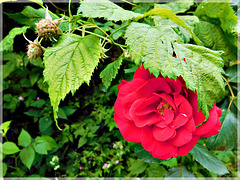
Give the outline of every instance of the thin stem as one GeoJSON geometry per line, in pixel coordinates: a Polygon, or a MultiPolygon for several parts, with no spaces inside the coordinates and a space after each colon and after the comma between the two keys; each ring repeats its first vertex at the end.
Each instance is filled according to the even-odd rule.
{"type": "Polygon", "coordinates": [[[112,37],[113,34],[122,29],[130,25],[128,24],[126,25],[125,25],[117,29],[110,34],[109,37],[112,37]]]}
{"type": "Polygon", "coordinates": [[[71,0],[69,0],[68,8],[69,12],[69,16],[71,20],[72,19],[72,15],[70,5],[71,7],[71,0]]]}
{"type": "Polygon", "coordinates": [[[182,157],[180,157],[180,176],[182,179],[182,157]]]}
{"type": "Polygon", "coordinates": [[[137,6],[137,5],[126,0],[122,0],[122,1],[127,3],[133,6],[137,6]]]}
{"type": "Polygon", "coordinates": [[[231,87],[228,80],[223,76],[222,77],[226,82],[230,91],[232,98],[231,99],[227,110],[229,111],[232,103],[235,97],[231,87]]]}
{"type": "Polygon", "coordinates": [[[48,0],[55,8],[64,12],[65,12],[67,11],[57,6],[50,0],[48,0]]]}

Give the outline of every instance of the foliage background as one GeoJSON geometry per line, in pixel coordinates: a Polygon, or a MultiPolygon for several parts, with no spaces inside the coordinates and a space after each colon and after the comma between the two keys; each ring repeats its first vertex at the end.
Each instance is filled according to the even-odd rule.
{"type": "MultiPolygon", "coordinates": [[[[113,120],[114,111],[113,107],[118,91],[117,86],[122,79],[131,80],[135,70],[143,60],[137,55],[141,54],[145,59],[145,65],[157,76],[159,72],[174,77],[180,72],[175,71],[171,74],[163,69],[159,70],[159,63],[154,67],[149,59],[153,58],[139,52],[137,46],[132,45],[132,41],[139,38],[137,29],[153,27],[156,23],[162,23],[169,32],[173,32],[172,37],[176,38],[184,44],[195,44],[193,35],[181,26],[158,16],[145,17],[137,22],[141,23],[129,25],[131,21],[128,16],[136,16],[130,13],[123,16],[126,20],[117,21],[120,15],[112,16],[105,14],[94,14],[91,9],[85,9],[82,17],[78,15],[81,9],[78,3],[71,3],[70,7],[73,17],[72,26],[78,28],[81,24],[76,23],[79,21],[87,26],[91,25],[93,19],[98,28],[94,27],[86,30],[86,34],[93,33],[104,37],[120,28],[116,33],[112,34],[112,41],[97,52],[101,56],[99,65],[94,70],[88,85],[81,82],[74,95],[70,93],[63,95],[63,101],[52,110],[51,102],[48,92],[47,76],[44,77],[44,71],[50,76],[52,68],[47,69],[42,57],[32,61],[25,55],[27,42],[21,34],[25,33],[28,39],[32,40],[36,38],[34,23],[45,17],[45,9],[36,10],[41,7],[34,3],[3,3],[3,42],[3,53],[2,60],[3,80],[1,90],[3,94],[3,123],[1,129],[3,152],[3,175],[7,177],[151,177],[177,177],[181,175],[185,177],[237,177],[237,95],[239,91],[237,84],[237,42],[235,42],[233,15],[237,13],[237,7],[232,3],[233,11],[223,17],[220,13],[208,13],[212,7],[207,7],[208,12],[201,11],[196,7],[201,6],[198,2],[190,5],[179,2],[178,6],[169,4],[139,3],[135,1],[136,6],[126,3],[117,3],[118,6],[130,12],[143,14],[154,8],[164,8],[168,7],[179,16],[186,16],[184,20],[193,30],[195,34],[209,50],[224,50],[225,54],[221,56],[224,60],[225,81],[224,90],[216,89],[223,96],[217,104],[224,110],[221,119],[223,126],[219,135],[206,139],[201,140],[193,151],[181,159],[180,157],[165,161],[153,159],[137,145],[126,141],[122,137],[113,120]],[[201,161],[209,151],[214,155],[213,159],[208,159],[201,161]],[[54,112],[58,119],[58,124],[63,131],[57,129],[54,119],[54,112]],[[215,157],[224,163],[221,169],[215,157]],[[130,29],[134,29],[135,35],[129,35],[130,29]],[[132,51],[133,59],[129,58],[130,54],[126,50],[132,51]],[[130,50],[124,45],[130,45],[130,50]],[[198,158],[196,154],[203,155],[198,158]],[[107,57],[103,56],[104,52],[107,57]]],[[[68,9],[69,3],[54,3],[58,8],[47,2],[50,11],[62,17],[63,13],[59,8],[66,10],[66,19],[69,18],[68,9]]],[[[44,55],[45,60],[52,59],[48,53],[57,51],[52,46],[56,42],[43,41],[42,46],[49,47],[44,55]]],[[[68,25],[65,21],[61,26],[62,31],[68,32],[68,25]]],[[[226,6],[219,5],[220,11],[222,7],[232,9],[230,4],[226,2],[226,6]]],[[[68,45],[63,43],[69,36],[62,35],[62,46],[68,45]]],[[[75,34],[82,35],[82,31],[75,30],[75,34]]],[[[155,40],[154,33],[147,38],[155,40]]],[[[196,57],[189,57],[185,58],[192,58],[197,61],[196,57]]],[[[147,53],[152,49],[146,49],[147,53]]],[[[93,35],[89,38],[97,37],[93,35]]]]}

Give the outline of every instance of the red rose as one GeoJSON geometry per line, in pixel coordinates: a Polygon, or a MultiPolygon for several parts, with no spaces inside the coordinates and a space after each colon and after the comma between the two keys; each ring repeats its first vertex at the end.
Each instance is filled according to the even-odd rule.
{"type": "Polygon", "coordinates": [[[220,131],[221,124],[219,118],[223,111],[217,107],[215,103],[209,113],[209,118],[204,124],[205,118],[203,113],[198,110],[197,93],[187,89],[184,80],[179,76],[177,80],[160,77],[156,78],[141,66],[137,69],[135,73],[132,81],[127,81],[123,80],[119,85],[119,91],[117,99],[114,106],[115,112],[114,119],[123,137],[128,141],[142,144],[143,148],[151,153],[154,158],[165,159],[172,158],[170,157],[185,156],[192,149],[199,139],[215,135],[220,131]]]}

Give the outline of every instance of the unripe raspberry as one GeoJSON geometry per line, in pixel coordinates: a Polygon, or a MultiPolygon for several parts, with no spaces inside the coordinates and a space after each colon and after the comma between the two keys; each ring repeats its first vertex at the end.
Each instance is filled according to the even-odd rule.
{"type": "Polygon", "coordinates": [[[35,59],[39,57],[43,54],[43,50],[39,43],[35,42],[30,42],[30,44],[28,44],[27,49],[28,49],[27,53],[28,59],[34,60],[35,59]]]}
{"type": "Polygon", "coordinates": [[[52,19],[43,19],[38,23],[36,23],[37,27],[37,32],[39,36],[45,38],[45,39],[49,39],[51,40],[57,38],[59,33],[59,29],[56,24],[52,19]]]}

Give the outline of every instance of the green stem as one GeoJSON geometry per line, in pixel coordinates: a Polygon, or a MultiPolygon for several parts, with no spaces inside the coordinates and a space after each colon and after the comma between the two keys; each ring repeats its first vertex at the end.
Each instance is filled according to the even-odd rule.
{"type": "Polygon", "coordinates": [[[126,0],[122,0],[122,1],[127,3],[133,6],[137,6],[137,5],[126,0]]]}
{"type": "Polygon", "coordinates": [[[71,20],[72,19],[72,15],[70,5],[71,7],[71,0],[69,0],[68,8],[69,12],[69,16],[71,20]]]}
{"type": "Polygon", "coordinates": [[[118,31],[130,25],[128,24],[126,25],[125,25],[117,29],[110,34],[109,37],[113,37],[111,36],[116,33],[118,31]]]}

